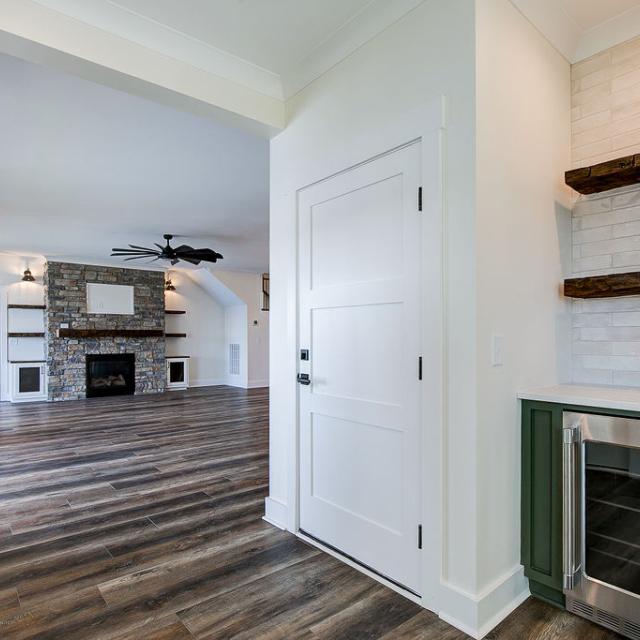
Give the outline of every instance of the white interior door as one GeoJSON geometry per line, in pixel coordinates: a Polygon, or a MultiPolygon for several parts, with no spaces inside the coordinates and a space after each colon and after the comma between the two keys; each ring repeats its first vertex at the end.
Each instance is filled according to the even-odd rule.
{"type": "Polygon", "coordinates": [[[420,523],[420,452],[421,448],[419,359],[421,352],[420,329],[420,249],[421,225],[418,200],[421,166],[421,145],[416,143],[375,159],[299,192],[299,289],[300,373],[308,376],[310,384],[299,384],[300,430],[300,526],[303,531],[419,595],[421,574],[418,527],[420,523]],[[302,350],[309,350],[305,361],[302,350]]]}

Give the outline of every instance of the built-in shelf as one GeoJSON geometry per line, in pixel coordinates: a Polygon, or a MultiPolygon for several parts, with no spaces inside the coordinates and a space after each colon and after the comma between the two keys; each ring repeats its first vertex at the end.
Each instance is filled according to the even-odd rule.
{"type": "Polygon", "coordinates": [[[581,194],[592,194],[640,183],[640,153],[632,156],[627,156],[588,167],[571,170],[565,173],[565,183],[581,194]]]}
{"type": "Polygon", "coordinates": [[[165,332],[161,329],[71,329],[60,329],[56,332],[59,338],[90,338],[113,337],[128,337],[132,338],[145,337],[163,337],[165,332]]]}
{"type": "Polygon", "coordinates": [[[42,332],[10,332],[7,334],[8,338],[45,338],[45,334],[42,332]]]}
{"type": "Polygon", "coordinates": [[[188,334],[184,333],[165,333],[165,337],[170,338],[186,338],[188,334]]]}
{"type": "Polygon", "coordinates": [[[625,273],[596,276],[592,276],[568,279],[564,281],[564,295],[573,298],[602,298],[640,295],[640,272],[625,273]]]}
{"type": "Polygon", "coordinates": [[[44,310],[46,309],[45,305],[39,305],[17,304],[8,304],[7,307],[9,309],[23,309],[40,310],[44,310]]]}
{"type": "Polygon", "coordinates": [[[175,356],[165,356],[166,359],[188,359],[191,357],[189,356],[181,355],[177,355],[175,356]]]}
{"type": "Polygon", "coordinates": [[[46,360],[9,360],[10,364],[44,364],[46,360]]]}
{"type": "Polygon", "coordinates": [[[173,310],[165,309],[165,314],[172,315],[181,315],[186,314],[186,311],[184,310],[173,310]]]}

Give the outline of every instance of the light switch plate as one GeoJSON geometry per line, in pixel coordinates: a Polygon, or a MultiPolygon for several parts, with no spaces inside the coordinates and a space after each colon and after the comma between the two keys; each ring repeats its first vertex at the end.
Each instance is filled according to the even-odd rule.
{"type": "Polygon", "coordinates": [[[504,336],[493,333],[491,339],[491,365],[495,367],[503,366],[504,360],[504,336]]]}

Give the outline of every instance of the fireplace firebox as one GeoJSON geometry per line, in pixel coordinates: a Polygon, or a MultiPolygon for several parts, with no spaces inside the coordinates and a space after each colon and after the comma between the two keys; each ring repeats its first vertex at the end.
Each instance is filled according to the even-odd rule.
{"type": "Polygon", "coordinates": [[[135,391],[135,354],[127,353],[123,354],[86,354],[86,394],[87,398],[96,397],[122,395],[132,395],[135,391]]]}

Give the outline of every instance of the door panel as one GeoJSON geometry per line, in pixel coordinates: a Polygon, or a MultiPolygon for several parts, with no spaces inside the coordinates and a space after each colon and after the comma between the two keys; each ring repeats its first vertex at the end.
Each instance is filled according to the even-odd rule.
{"type": "Polygon", "coordinates": [[[390,579],[419,594],[420,588],[420,559],[417,533],[420,522],[420,382],[418,378],[418,358],[421,352],[420,333],[420,248],[421,224],[416,202],[420,176],[420,145],[414,143],[299,192],[299,314],[300,348],[310,350],[310,361],[300,362],[300,372],[309,374],[312,385],[300,387],[300,528],[390,579]]]}
{"type": "Polygon", "coordinates": [[[378,372],[382,362],[395,371],[401,367],[402,361],[402,326],[403,316],[401,303],[390,304],[364,305],[316,309],[312,310],[312,328],[314,393],[396,404],[401,403],[403,394],[401,378],[388,380],[378,372]]]}

